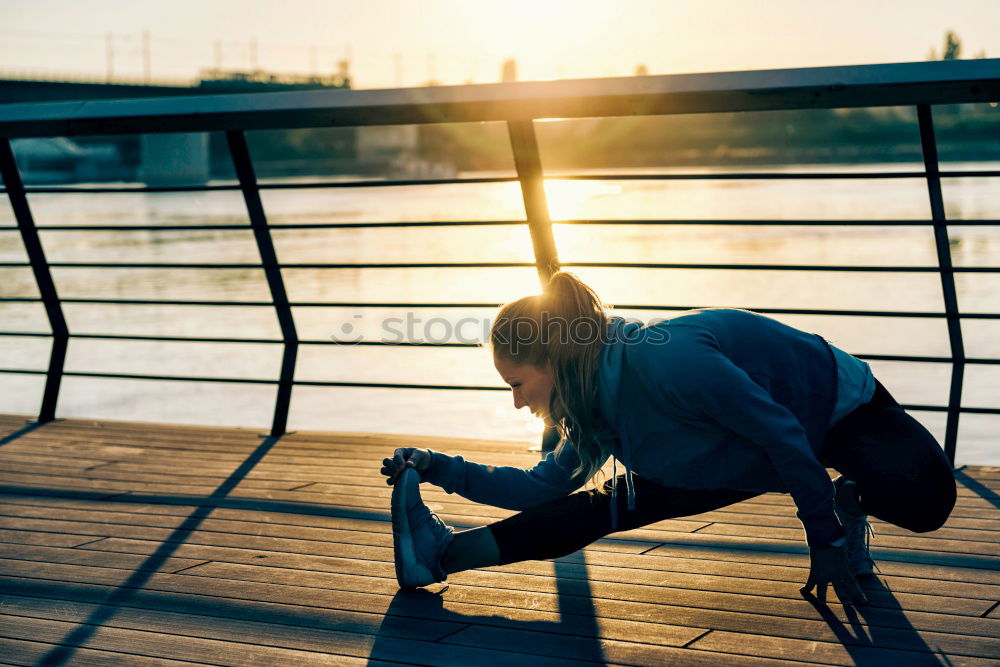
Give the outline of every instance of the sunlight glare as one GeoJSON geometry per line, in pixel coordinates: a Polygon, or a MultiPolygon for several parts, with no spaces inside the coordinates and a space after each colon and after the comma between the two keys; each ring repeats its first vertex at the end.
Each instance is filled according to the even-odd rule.
{"type": "Polygon", "coordinates": [[[596,199],[618,196],[622,190],[620,185],[599,181],[546,179],[544,185],[551,221],[587,218],[588,211],[592,211],[591,205],[596,199]]]}

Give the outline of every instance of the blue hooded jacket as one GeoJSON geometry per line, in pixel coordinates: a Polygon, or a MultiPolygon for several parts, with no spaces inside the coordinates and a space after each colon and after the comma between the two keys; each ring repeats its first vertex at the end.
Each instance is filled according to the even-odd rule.
{"type": "MultiPolygon", "coordinates": [[[[807,333],[756,313],[737,309],[713,308],[695,310],[649,325],[616,317],[610,318],[609,339],[601,352],[599,376],[600,412],[612,428],[612,454],[625,465],[630,509],[639,501],[631,484],[631,472],[667,487],[790,492],[810,545],[826,545],[844,535],[833,509],[833,485],[817,456],[837,401],[837,363],[830,345],[818,334],[807,333]]],[[[571,446],[562,446],[531,469],[476,464],[435,451],[423,479],[477,502],[512,509],[524,509],[576,490],[586,481],[573,473],[580,461],[571,446]]],[[[612,502],[613,527],[617,504],[612,502]]]]}

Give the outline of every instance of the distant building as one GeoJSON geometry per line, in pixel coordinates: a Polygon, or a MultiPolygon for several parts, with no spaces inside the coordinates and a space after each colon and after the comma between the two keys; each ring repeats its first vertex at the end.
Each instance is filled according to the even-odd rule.
{"type": "Polygon", "coordinates": [[[509,59],[503,62],[501,70],[501,82],[512,82],[517,81],[517,65],[515,59],[509,59]]]}

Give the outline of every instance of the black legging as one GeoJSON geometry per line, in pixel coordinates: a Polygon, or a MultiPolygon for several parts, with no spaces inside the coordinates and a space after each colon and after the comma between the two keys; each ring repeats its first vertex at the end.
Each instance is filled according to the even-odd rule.
{"type": "MultiPolygon", "coordinates": [[[[828,431],[821,448],[820,460],[856,483],[863,509],[870,515],[915,532],[927,532],[941,527],[955,504],[956,487],[952,469],[939,443],[918,421],[904,411],[878,380],[872,400],[848,414],[828,431]]],[[[499,550],[500,564],[559,557],[578,550],[613,531],[610,524],[610,494],[587,490],[551,500],[490,525],[499,550]]],[[[624,474],[616,477],[618,504],[618,530],[629,530],[667,519],[703,513],[760,495],[752,492],[725,490],[700,490],[665,487],[634,475],[636,509],[627,512],[624,474]]],[[[612,480],[603,485],[609,491],[612,480]]]]}

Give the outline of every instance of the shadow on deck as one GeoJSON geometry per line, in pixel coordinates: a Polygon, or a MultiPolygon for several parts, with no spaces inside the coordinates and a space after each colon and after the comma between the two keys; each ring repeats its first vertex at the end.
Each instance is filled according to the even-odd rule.
{"type": "MultiPolygon", "coordinates": [[[[0,661],[13,664],[416,664],[420,665],[721,664],[993,664],[1000,652],[1000,468],[968,467],[958,471],[959,501],[948,525],[933,534],[917,535],[877,522],[873,551],[882,573],[867,583],[872,603],[856,612],[802,597],[797,590],[806,577],[807,557],[801,530],[788,497],[772,494],[703,515],[667,521],[602,540],[569,557],[452,574],[448,584],[414,592],[399,592],[393,574],[387,488],[377,472],[381,458],[405,439],[492,463],[530,466],[535,456],[516,443],[298,431],[275,440],[253,430],[69,419],[38,426],[9,414],[0,418],[0,661]]],[[[510,514],[424,486],[425,499],[446,520],[459,527],[478,526],[510,514]]]]}

